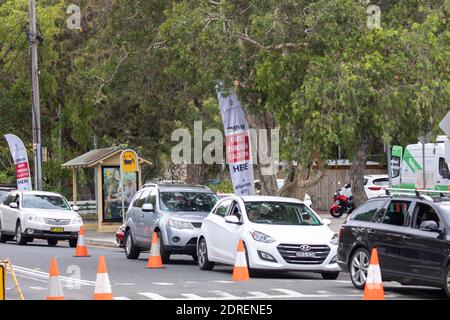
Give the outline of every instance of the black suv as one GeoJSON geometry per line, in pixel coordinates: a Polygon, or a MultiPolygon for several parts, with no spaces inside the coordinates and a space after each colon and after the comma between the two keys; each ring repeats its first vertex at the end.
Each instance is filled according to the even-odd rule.
{"type": "Polygon", "coordinates": [[[338,263],[343,270],[349,272],[354,286],[360,289],[364,288],[372,247],[377,248],[383,281],[396,281],[403,284],[431,286],[443,288],[450,298],[450,197],[439,194],[432,197],[418,192],[414,195],[402,194],[387,195],[371,199],[356,209],[342,226],[339,232],[338,263]]]}

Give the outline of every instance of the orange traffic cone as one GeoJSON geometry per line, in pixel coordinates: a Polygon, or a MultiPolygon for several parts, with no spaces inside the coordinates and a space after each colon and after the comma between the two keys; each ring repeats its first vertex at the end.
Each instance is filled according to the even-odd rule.
{"type": "Polygon", "coordinates": [[[75,251],[74,257],[89,257],[87,248],[85,240],[85,232],[83,226],[81,226],[79,232],[76,250],[75,251]]]}
{"type": "Polygon", "coordinates": [[[50,266],[49,278],[48,287],[48,291],[47,295],[46,300],[64,300],[64,296],[59,276],[59,271],[56,258],[55,256],[51,261],[50,266]]]}
{"type": "Polygon", "coordinates": [[[94,296],[94,300],[112,300],[113,298],[111,287],[108,275],[107,270],[106,264],[104,256],[100,256],[99,258],[97,276],[96,280],[94,296]]]}
{"type": "Polygon", "coordinates": [[[363,300],[384,300],[384,292],[380,269],[378,256],[377,249],[373,248],[372,250],[369,267],[368,268],[367,278],[365,286],[363,300]]]}
{"type": "Polygon", "coordinates": [[[243,240],[239,240],[235,262],[232,276],[232,280],[237,281],[245,281],[249,280],[249,272],[247,264],[243,240]]]}
{"type": "Polygon", "coordinates": [[[156,232],[154,232],[152,238],[152,240],[150,254],[146,268],[164,268],[160,254],[160,245],[158,240],[158,236],[156,232]]]}

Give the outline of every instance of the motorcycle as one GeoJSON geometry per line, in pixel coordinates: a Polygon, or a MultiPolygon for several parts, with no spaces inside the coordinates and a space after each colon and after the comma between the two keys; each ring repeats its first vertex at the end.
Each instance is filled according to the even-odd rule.
{"type": "Polygon", "coordinates": [[[333,204],[330,208],[329,212],[330,212],[331,216],[337,218],[341,217],[345,212],[348,216],[348,214],[352,213],[355,209],[355,205],[352,196],[348,197],[346,195],[342,194],[342,188],[338,188],[333,197],[333,204]]]}

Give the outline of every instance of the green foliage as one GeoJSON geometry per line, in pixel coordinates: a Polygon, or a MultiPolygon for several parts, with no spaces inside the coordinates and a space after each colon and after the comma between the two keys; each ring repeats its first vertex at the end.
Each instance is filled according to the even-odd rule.
{"type": "Polygon", "coordinates": [[[211,184],[207,186],[214,192],[217,193],[234,193],[234,190],[233,185],[231,180],[222,180],[218,183],[220,184],[211,184]]]}
{"type": "MultiPolygon", "coordinates": [[[[304,0],[140,1],[78,0],[82,15],[82,30],[69,30],[65,25],[67,1],[42,0],[38,2],[38,23],[45,40],[39,47],[43,141],[50,154],[50,160],[44,166],[44,179],[47,189],[69,191],[70,172],[60,169],[62,163],[93,148],[93,134],[99,138],[99,147],[122,145],[134,148],[155,164],[144,172],[148,179],[162,174],[170,161],[171,133],[176,127],[192,128],[195,121],[203,120],[203,129],[222,127],[214,86],[217,79],[224,80],[228,90],[238,81],[237,92],[249,115],[262,127],[279,127],[281,136],[281,158],[306,164],[319,153],[321,159],[332,158],[335,146],[339,144],[350,158],[354,155],[363,137],[370,137],[374,146],[390,141],[401,144],[413,143],[421,130],[439,131],[437,125],[450,103],[450,45],[448,0],[414,0],[380,1],[382,29],[367,29],[367,1],[343,0],[304,0]]],[[[21,137],[27,147],[31,147],[31,101],[26,36],[21,30],[27,20],[27,0],[0,3],[0,134],[13,133],[21,137]]],[[[91,178],[80,176],[80,183],[87,183],[91,178]]],[[[5,139],[0,139],[0,147],[6,148],[5,139]]],[[[213,177],[217,172],[210,169],[209,174],[213,177]]]]}

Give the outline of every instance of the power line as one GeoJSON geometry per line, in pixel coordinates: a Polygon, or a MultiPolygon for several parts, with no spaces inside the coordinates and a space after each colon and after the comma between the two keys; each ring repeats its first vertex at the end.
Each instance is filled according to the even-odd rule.
{"type": "Polygon", "coordinates": [[[3,61],[12,49],[15,44],[19,38],[24,29],[23,27],[19,32],[14,41],[13,42],[6,51],[4,55],[0,58],[0,62],[3,61]]]}
{"type": "Polygon", "coordinates": [[[10,64],[8,68],[4,74],[6,76],[11,68],[14,64],[18,57],[20,53],[21,53],[27,42],[27,40],[25,40],[13,60],[10,64]]]}

